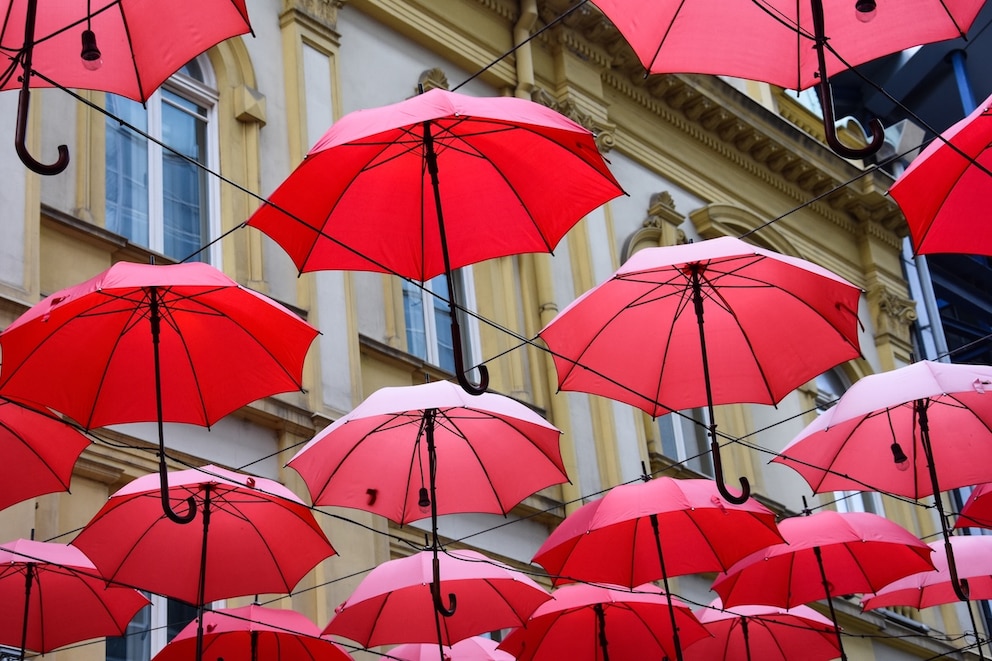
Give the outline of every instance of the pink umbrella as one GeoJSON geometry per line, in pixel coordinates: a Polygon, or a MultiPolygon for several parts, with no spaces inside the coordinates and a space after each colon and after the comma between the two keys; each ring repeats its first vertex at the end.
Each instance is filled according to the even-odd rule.
{"type": "Polygon", "coordinates": [[[726,610],[719,598],[697,612],[700,623],[712,635],[691,645],[686,651],[686,661],[749,661],[753,658],[763,661],[788,661],[792,659],[807,661],[826,661],[841,655],[836,642],[836,625],[813,609],[802,605],[787,609],[764,605],[741,605],[726,610]]]}
{"type": "Polygon", "coordinates": [[[978,486],[974,489],[962,508],[955,525],[956,528],[963,528],[974,527],[992,529],[992,498],[987,497],[992,491],[992,483],[986,483],[978,486]]]}
{"type": "MultiPolygon", "coordinates": [[[[833,624],[837,622],[830,596],[874,592],[895,580],[916,572],[933,569],[930,547],[903,528],[881,516],[869,513],[844,513],[824,511],[811,515],[788,518],[779,523],[779,530],[786,541],[747,556],[717,578],[711,589],[718,593],[726,607],[759,604],[790,608],[826,597],[833,624]]],[[[837,641],[842,659],[846,659],[838,628],[837,641]]]]}
{"type": "Polygon", "coordinates": [[[560,388],[597,394],[639,407],[653,416],[705,405],[709,411],[711,447],[717,482],[724,499],[742,504],[751,491],[746,479],[741,479],[742,495],[730,494],[724,483],[713,413],[715,404],[748,402],[773,404],[818,374],[859,355],[857,311],[860,290],[823,268],[805,261],[758,248],[730,236],[682,245],[645,249],[636,253],[608,280],[582,295],[539,332],[552,351],[560,388]]]}
{"type": "Polygon", "coordinates": [[[0,545],[0,644],[20,647],[22,661],[26,649],[43,654],[61,646],[87,639],[111,635],[123,635],[130,620],[149,601],[135,589],[111,586],[99,573],[91,561],[79,549],[69,545],[20,539],[0,545]]]}
{"type": "Polygon", "coordinates": [[[407,642],[437,643],[449,646],[473,635],[521,625],[539,605],[551,598],[546,591],[525,575],[473,551],[448,551],[440,557],[444,578],[443,589],[456,596],[460,605],[452,615],[442,618],[437,629],[430,585],[432,578],[432,555],[425,552],[380,564],[366,576],[347,600],[337,608],[324,633],[344,636],[366,647],[407,642]]]}
{"type": "Polygon", "coordinates": [[[856,159],[878,151],[883,140],[881,123],[872,121],[872,142],[867,149],[851,149],[841,144],[836,137],[833,108],[828,80],[829,76],[867,61],[925,43],[964,36],[983,4],[982,0],[912,0],[894,5],[871,0],[764,0],[757,2],[750,0],[593,0],[627,40],[646,69],[652,73],[698,73],[726,75],[768,82],[785,88],[802,89],[818,84],[822,101],[824,126],[828,143],[838,154],[856,159]]]}
{"type": "Polygon", "coordinates": [[[888,191],[905,216],[916,254],[939,253],[959,253],[992,255],[992,230],[987,222],[975,222],[977,216],[984,214],[986,200],[992,195],[992,151],[988,148],[992,142],[992,96],[981,104],[969,115],[944,132],[921,153],[898,178],[888,191]]]}
{"type": "Polygon", "coordinates": [[[0,454],[4,459],[0,464],[0,510],[31,497],[54,492],[68,490],[74,465],[80,455],[90,443],[89,439],[69,425],[50,413],[41,412],[0,398],[0,454]]]}
{"type": "Polygon", "coordinates": [[[676,599],[674,603],[654,585],[648,584],[631,591],[614,586],[577,584],[555,589],[551,599],[538,608],[523,626],[511,631],[499,648],[510,652],[517,661],[557,661],[565,658],[571,661],[609,661],[611,656],[615,659],[649,659],[668,658],[674,650],[671,610],[683,639],[690,644],[709,635],[687,606],[676,599]]]}
{"type": "MultiPolygon", "coordinates": [[[[798,471],[817,493],[840,490],[877,490],[917,499],[939,494],[943,490],[977,484],[988,480],[987,467],[992,460],[992,391],[992,367],[922,361],[898,369],[861,378],[835,404],[806,427],[774,460],[798,471]]],[[[950,563],[949,571],[953,577],[956,573],[941,497],[934,498],[950,563]]],[[[958,597],[967,600],[963,587],[958,597]]]]}
{"type": "MultiPolygon", "coordinates": [[[[268,608],[255,604],[244,607],[204,612],[203,652],[213,659],[257,661],[350,661],[351,657],[330,641],[321,639],[319,627],[303,615],[293,610],[268,608]]],[[[195,656],[198,625],[192,622],[185,627],[154,657],[154,661],[186,661],[195,656]]]]}
{"type": "MultiPolygon", "coordinates": [[[[460,512],[507,513],[523,499],[541,489],[567,480],[559,448],[560,431],[522,404],[504,396],[488,393],[472,396],[451,382],[435,382],[416,386],[382,388],[316,436],[287,464],[301,474],[315,504],[351,507],[380,514],[401,525],[430,515],[432,524],[432,549],[437,552],[437,515],[460,512]]],[[[438,592],[436,603],[442,613],[446,610],[438,592]]],[[[439,585],[436,573],[432,585],[439,585]]]]}
{"type": "Polygon", "coordinates": [[[116,492],[78,535],[74,543],[86,552],[106,578],[198,605],[198,628],[197,661],[202,658],[203,606],[217,599],[260,593],[288,593],[319,562],[335,553],[310,510],[288,488],[272,480],[245,475],[211,465],[170,473],[167,498],[175,503],[193,502],[203,526],[178,524],[163,513],[157,475],[144,475],[116,492]]]}
{"type": "Polygon", "coordinates": [[[462,640],[450,646],[443,646],[444,657],[439,656],[440,652],[437,646],[432,644],[416,643],[400,645],[389,650],[385,658],[403,661],[515,661],[513,656],[508,652],[497,649],[499,642],[480,636],[474,636],[462,640]]]}

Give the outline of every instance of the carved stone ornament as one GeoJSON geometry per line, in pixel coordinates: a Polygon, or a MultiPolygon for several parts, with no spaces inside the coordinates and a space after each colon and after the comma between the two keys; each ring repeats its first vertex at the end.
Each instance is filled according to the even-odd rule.
{"type": "Polygon", "coordinates": [[[909,343],[910,337],[909,328],[918,318],[915,301],[899,296],[883,286],[878,286],[870,291],[868,298],[877,311],[876,318],[876,329],[879,334],[888,333],[909,343]]]}
{"type": "Polygon", "coordinates": [[[450,90],[450,85],[446,73],[441,69],[436,67],[424,71],[420,75],[418,81],[424,92],[434,89],[450,90]]]}
{"type": "Polygon", "coordinates": [[[592,132],[595,136],[595,141],[601,153],[608,153],[615,145],[615,125],[599,121],[590,114],[583,111],[570,99],[560,101],[542,88],[536,88],[532,94],[532,100],[548,107],[562,114],[592,132]]]}
{"type": "Polygon", "coordinates": [[[337,23],[337,17],[339,9],[345,5],[348,0],[283,0],[283,12],[290,10],[296,10],[314,19],[318,22],[331,29],[336,31],[337,23]]]}

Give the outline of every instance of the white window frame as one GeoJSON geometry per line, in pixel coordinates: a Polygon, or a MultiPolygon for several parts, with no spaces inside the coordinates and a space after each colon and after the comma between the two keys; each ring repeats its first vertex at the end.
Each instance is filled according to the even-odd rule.
{"type": "MultiPolygon", "coordinates": [[[[429,281],[419,288],[424,315],[426,355],[423,359],[430,364],[440,368],[440,354],[438,333],[434,308],[437,298],[448,299],[448,290],[434,293],[429,289],[429,281]]],[[[472,365],[475,359],[480,353],[481,341],[478,322],[473,315],[462,313],[459,319],[462,336],[463,352],[466,366],[472,365]]],[[[455,278],[455,288],[458,306],[471,311],[478,309],[474,285],[474,277],[471,265],[458,269],[450,276],[455,278]]],[[[404,321],[406,319],[404,299],[404,321]]],[[[416,284],[406,286],[419,287],[416,284]]],[[[408,352],[412,353],[408,345],[408,352]]]]}
{"type": "Polygon", "coordinates": [[[676,460],[697,473],[711,478],[715,476],[712,457],[707,454],[709,439],[708,435],[709,419],[707,408],[696,408],[668,414],[658,419],[659,432],[662,436],[659,441],[663,455],[665,450],[663,438],[665,434],[663,429],[667,430],[675,444],[676,456],[668,458],[676,460]],[[690,435],[694,436],[692,444],[701,439],[701,447],[698,452],[694,446],[691,452],[688,448],[690,435]],[[708,456],[709,466],[704,464],[708,456]]]}
{"type": "MultiPolygon", "coordinates": [[[[150,607],[148,629],[147,633],[149,642],[149,655],[147,659],[128,659],[128,661],[149,661],[157,655],[169,642],[168,633],[168,598],[160,595],[145,593],[151,602],[150,607]]],[[[227,600],[221,600],[208,605],[209,609],[224,608],[227,600]]]]}

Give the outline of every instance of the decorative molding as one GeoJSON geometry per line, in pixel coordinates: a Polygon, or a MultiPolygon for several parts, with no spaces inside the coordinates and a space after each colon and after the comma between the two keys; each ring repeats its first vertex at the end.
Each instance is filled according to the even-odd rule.
{"type": "Polygon", "coordinates": [[[266,123],[266,97],[260,91],[247,85],[241,85],[234,89],[234,109],[236,120],[245,123],[256,123],[263,127],[266,123]]]}
{"type": "Polygon", "coordinates": [[[283,0],[281,14],[294,11],[304,14],[329,29],[336,31],[338,11],[346,4],[348,0],[283,0]]]}
{"type": "Polygon", "coordinates": [[[676,228],[686,220],[683,215],[676,210],[673,198],[669,192],[665,191],[651,195],[646,217],[642,223],[641,228],[632,233],[625,241],[621,253],[621,261],[626,262],[629,257],[642,248],[679,244],[683,244],[687,241],[685,233],[676,228]]]}
{"type": "Polygon", "coordinates": [[[888,334],[909,346],[911,341],[910,332],[910,327],[918,318],[915,300],[898,295],[883,285],[877,285],[868,291],[867,296],[869,304],[875,312],[876,336],[888,334]]]}
{"type": "Polygon", "coordinates": [[[532,100],[548,107],[558,112],[579,124],[594,134],[596,143],[601,153],[607,153],[616,145],[616,125],[598,120],[590,114],[580,109],[572,99],[559,100],[546,90],[542,88],[536,88],[532,93],[532,100]]]}
{"type": "Polygon", "coordinates": [[[450,84],[446,74],[441,68],[435,67],[424,71],[420,75],[418,81],[419,86],[426,92],[432,89],[437,89],[450,90],[450,84]]]}

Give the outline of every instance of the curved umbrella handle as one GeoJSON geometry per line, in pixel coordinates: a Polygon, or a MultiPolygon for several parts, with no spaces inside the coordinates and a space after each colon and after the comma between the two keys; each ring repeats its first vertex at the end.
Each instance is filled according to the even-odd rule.
{"type": "Polygon", "coordinates": [[[197,513],[197,506],[194,498],[191,496],[186,499],[188,510],[187,514],[181,515],[177,514],[172,508],[168,496],[168,485],[167,470],[165,464],[164,454],[160,454],[160,463],[159,467],[160,479],[160,489],[163,512],[169,519],[178,524],[187,524],[193,521],[197,513]]]}
{"type": "Polygon", "coordinates": [[[462,346],[460,327],[456,319],[456,314],[453,308],[451,326],[454,361],[454,369],[458,383],[466,392],[472,395],[481,395],[487,391],[489,384],[489,372],[485,365],[477,366],[480,376],[480,383],[476,385],[471,383],[467,377],[462,346]]]}
{"type": "Polygon", "coordinates": [[[884,143],[884,130],[880,121],[876,118],[869,123],[871,134],[871,139],[868,145],[862,148],[851,148],[842,144],[837,137],[831,88],[826,73],[825,50],[827,46],[825,32],[822,0],[811,0],[811,6],[814,29],[814,48],[817,54],[818,62],[818,87],[826,142],[834,152],[846,158],[857,159],[867,157],[879,151],[884,143]]]}
{"type": "Polygon", "coordinates": [[[967,579],[960,579],[958,573],[955,559],[952,547],[949,538],[945,538],[945,553],[948,565],[949,579],[953,590],[958,599],[967,603],[970,599],[969,595],[970,591],[967,579]]]}
{"type": "Polygon", "coordinates": [[[451,617],[455,612],[457,605],[457,599],[455,593],[448,593],[449,604],[446,608],[441,595],[439,563],[436,546],[433,561],[433,571],[432,582],[430,588],[435,610],[442,615],[446,617],[451,617]]]}
{"type": "Polygon", "coordinates": [[[731,494],[724,483],[724,477],[719,445],[716,439],[715,424],[711,430],[711,451],[714,468],[714,478],[720,493],[728,502],[739,505],[743,504],[749,499],[751,492],[750,484],[747,478],[742,475],[739,479],[742,493],[738,496],[731,494]]]}

